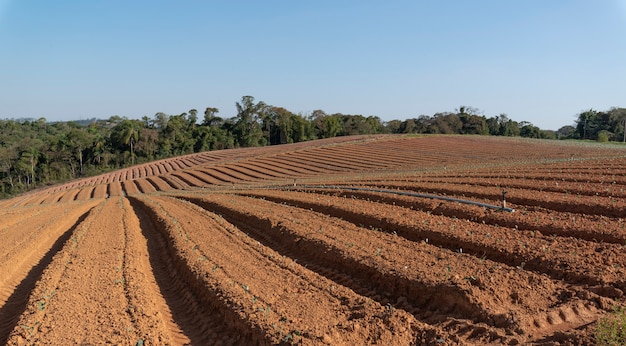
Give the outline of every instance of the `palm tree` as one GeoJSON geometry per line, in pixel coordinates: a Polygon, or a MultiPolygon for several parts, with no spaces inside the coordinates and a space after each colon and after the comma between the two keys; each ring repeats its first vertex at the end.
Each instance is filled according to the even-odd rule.
{"type": "Polygon", "coordinates": [[[94,163],[95,163],[99,166],[101,166],[102,158],[102,156],[105,150],[106,141],[103,135],[98,134],[94,139],[92,151],[93,151],[93,157],[94,163]]]}
{"type": "Polygon", "coordinates": [[[122,139],[125,144],[130,146],[131,158],[131,165],[134,165],[134,145],[139,139],[139,126],[133,121],[128,120],[124,121],[122,133],[122,139]]]}

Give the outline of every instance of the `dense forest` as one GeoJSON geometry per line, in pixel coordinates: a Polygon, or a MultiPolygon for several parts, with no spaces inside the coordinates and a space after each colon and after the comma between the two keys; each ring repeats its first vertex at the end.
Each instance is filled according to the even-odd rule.
{"type": "Polygon", "coordinates": [[[309,115],[295,114],[284,108],[257,102],[250,96],[245,96],[236,104],[237,114],[233,118],[218,117],[219,109],[207,107],[201,120],[196,108],[175,116],[159,112],[152,118],[145,116],[139,120],[113,116],[106,120],[95,119],[78,122],[49,122],[45,119],[0,120],[0,197],[9,197],[41,186],[100,173],[147,161],[203,151],[293,143],[316,139],[362,134],[397,133],[457,134],[512,136],[552,139],[585,139],[603,141],[625,141],[626,108],[616,108],[603,112],[591,110],[580,113],[574,126],[564,126],[557,131],[542,130],[530,123],[514,121],[504,114],[488,118],[471,107],[461,107],[456,111],[409,119],[384,122],[377,116],[330,114],[318,109],[309,115]]]}

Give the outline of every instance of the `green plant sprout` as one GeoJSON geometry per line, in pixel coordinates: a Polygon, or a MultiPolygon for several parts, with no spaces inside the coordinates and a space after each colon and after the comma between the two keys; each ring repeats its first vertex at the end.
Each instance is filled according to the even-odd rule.
{"type": "Polygon", "coordinates": [[[609,346],[626,345],[626,307],[614,307],[613,312],[608,314],[598,321],[594,335],[598,345],[605,345],[609,346]]]}

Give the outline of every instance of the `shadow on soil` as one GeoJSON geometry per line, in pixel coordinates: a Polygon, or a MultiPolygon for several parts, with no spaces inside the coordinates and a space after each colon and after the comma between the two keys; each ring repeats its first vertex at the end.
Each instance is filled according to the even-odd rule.
{"type": "Polygon", "coordinates": [[[41,277],[46,267],[50,265],[55,254],[59,252],[70,238],[78,226],[90,215],[93,208],[88,211],[79,217],[77,221],[62,235],[57,240],[36,265],[31,269],[27,275],[15,288],[12,295],[8,298],[6,302],[0,309],[0,344],[6,344],[8,338],[12,330],[15,328],[21,314],[26,310],[29,297],[37,282],[41,277]]]}
{"type": "Polygon", "coordinates": [[[215,292],[211,291],[189,265],[175,247],[164,225],[158,221],[159,217],[141,201],[132,197],[128,199],[139,220],[142,234],[147,240],[149,259],[157,285],[170,310],[173,320],[194,345],[212,344],[217,341],[211,339],[211,334],[230,337],[231,343],[235,345],[260,344],[268,344],[261,331],[250,328],[240,321],[236,312],[221,303],[215,292]]]}

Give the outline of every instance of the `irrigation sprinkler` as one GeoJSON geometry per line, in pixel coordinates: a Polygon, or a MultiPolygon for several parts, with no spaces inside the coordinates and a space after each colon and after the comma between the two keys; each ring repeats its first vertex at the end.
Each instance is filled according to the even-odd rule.
{"type": "Polygon", "coordinates": [[[502,190],[502,208],[503,210],[507,208],[506,205],[506,198],[505,196],[507,192],[504,190],[502,190]]]}

